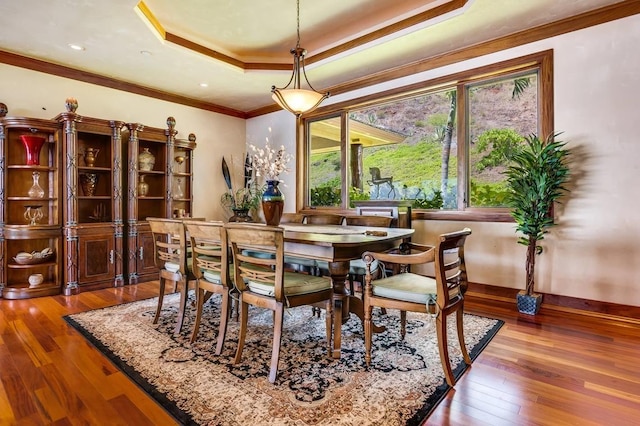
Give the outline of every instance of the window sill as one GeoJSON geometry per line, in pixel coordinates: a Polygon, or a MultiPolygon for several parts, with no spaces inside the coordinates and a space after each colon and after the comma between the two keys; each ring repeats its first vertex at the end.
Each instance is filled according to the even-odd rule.
{"type": "Polygon", "coordinates": [[[412,220],[444,220],[455,221],[478,222],[514,222],[514,220],[510,214],[508,209],[468,209],[464,211],[430,210],[422,210],[414,209],[412,212],[412,220]]]}

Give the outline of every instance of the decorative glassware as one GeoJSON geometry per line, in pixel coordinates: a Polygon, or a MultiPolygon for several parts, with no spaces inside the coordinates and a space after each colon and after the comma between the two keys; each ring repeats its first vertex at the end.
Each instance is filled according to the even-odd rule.
{"type": "Polygon", "coordinates": [[[145,175],[139,175],[138,192],[138,196],[143,197],[147,195],[149,191],[149,184],[144,181],[145,175]]]}
{"type": "Polygon", "coordinates": [[[28,135],[21,135],[20,138],[26,150],[26,165],[39,165],[39,161],[40,151],[42,147],[46,140],[43,136],[28,135]]]}
{"type": "Polygon", "coordinates": [[[35,170],[32,174],[33,183],[29,190],[28,191],[28,196],[32,198],[44,198],[45,192],[41,186],[39,184],[39,179],[40,173],[36,171],[35,170]]]}
{"type": "Polygon", "coordinates": [[[150,149],[145,147],[142,152],[138,155],[139,171],[152,171],[155,164],[155,156],[148,150],[150,149]]]}
{"type": "Polygon", "coordinates": [[[86,147],[84,153],[84,159],[86,166],[91,167],[93,167],[95,163],[98,154],[100,150],[96,148],[88,147],[86,147]]]}
{"type": "Polygon", "coordinates": [[[95,173],[85,173],[80,175],[80,181],[83,192],[85,196],[94,196],[96,188],[99,177],[99,175],[95,173]]]}
{"type": "Polygon", "coordinates": [[[178,165],[179,169],[184,162],[186,157],[182,155],[178,155],[174,157],[175,161],[178,165]]]}
{"type": "Polygon", "coordinates": [[[44,216],[42,209],[42,205],[25,205],[25,211],[24,216],[31,226],[37,225],[37,222],[43,218],[44,216]]]}
{"type": "Polygon", "coordinates": [[[279,180],[266,180],[267,187],[262,196],[262,206],[266,224],[272,226],[278,226],[283,212],[284,204],[284,196],[278,188],[279,180]]]}
{"type": "Polygon", "coordinates": [[[177,177],[176,182],[173,197],[175,199],[180,199],[184,198],[184,191],[182,188],[182,179],[177,177]]]}

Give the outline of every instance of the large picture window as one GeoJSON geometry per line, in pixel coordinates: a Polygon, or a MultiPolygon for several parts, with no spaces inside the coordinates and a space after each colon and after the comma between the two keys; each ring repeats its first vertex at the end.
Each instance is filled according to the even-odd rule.
{"type": "Polygon", "coordinates": [[[552,132],[551,95],[551,79],[541,77],[550,73],[551,51],[463,73],[433,82],[425,82],[422,90],[416,90],[416,85],[395,92],[381,94],[379,99],[356,100],[350,105],[341,105],[332,112],[322,111],[305,120],[305,181],[306,207],[351,209],[357,200],[410,200],[415,211],[427,216],[487,220],[504,220],[509,213],[505,206],[506,178],[503,174],[512,156],[521,148],[525,135],[536,134],[545,137],[552,132]]]}

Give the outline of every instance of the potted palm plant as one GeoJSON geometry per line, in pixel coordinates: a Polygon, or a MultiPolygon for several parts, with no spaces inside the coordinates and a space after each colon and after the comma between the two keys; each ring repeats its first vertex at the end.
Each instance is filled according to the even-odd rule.
{"type": "Polygon", "coordinates": [[[564,185],[570,176],[567,161],[569,150],[565,148],[565,143],[555,140],[558,134],[552,134],[545,141],[534,135],[526,136],[524,147],[511,158],[512,162],[506,171],[508,191],[507,203],[512,209],[511,214],[517,224],[516,231],[524,235],[518,238],[518,243],[527,246],[526,263],[526,287],[517,296],[517,305],[520,312],[533,315],[538,312],[543,296],[534,292],[535,268],[536,256],[543,252],[543,248],[539,243],[550,228],[555,225],[553,214],[553,203],[567,191],[564,185]]]}

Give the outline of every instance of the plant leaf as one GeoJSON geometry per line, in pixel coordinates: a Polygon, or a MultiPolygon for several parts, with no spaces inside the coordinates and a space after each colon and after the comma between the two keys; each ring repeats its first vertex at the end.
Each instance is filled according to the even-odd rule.
{"type": "Polygon", "coordinates": [[[232,190],[232,185],[230,173],[228,166],[224,157],[222,159],[222,173],[227,186],[229,190],[232,190]]]}
{"type": "Polygon", "coordinates": [[[245,158],[244,169],[244,188],[248,188],[251,182],[253,173],[253,167],[251,158],[249,154],[250,153],[247,153],[245,158]]]}

